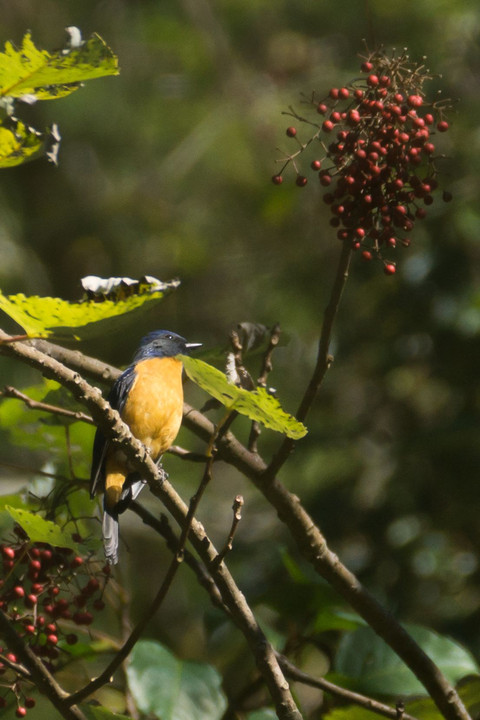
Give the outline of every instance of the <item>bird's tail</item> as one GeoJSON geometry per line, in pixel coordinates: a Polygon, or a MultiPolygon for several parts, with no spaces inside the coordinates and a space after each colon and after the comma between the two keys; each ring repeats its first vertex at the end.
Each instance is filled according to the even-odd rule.
{"type": "Polygon", "coordinates": [[[102,527],[104,550],[106,560],[109,565],[114,565],[118,563],[119,532],[118,513],[114,510],[105,506],[104,510],[102,527]]]}

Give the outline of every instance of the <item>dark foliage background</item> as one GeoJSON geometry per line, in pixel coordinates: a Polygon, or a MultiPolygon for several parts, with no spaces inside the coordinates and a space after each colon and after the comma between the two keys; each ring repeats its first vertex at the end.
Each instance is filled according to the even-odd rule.
{"type": "MultiPolygon", "coordinates": [[[[342,560],[402,619],[422,623],[462,640],[480,660],[479,482],[480,447],[478,437],[480,340],[479,253],[479,157],[480,9],[472,0],[441,1],[311,3],[307,0],[218,0],[144,1],[3,0],[0,4],[0,37],[18,42],[29,27],[38,46],[52,48],[64,45],[64,26],[78,25],[85,36],[96,30],[120,57],[121,76],[96,81],[62,101],[25,107],[22,115],[38,127],[58,121],[63,138],[58,169],[41,161],[0,174],[0,284],[3,291],[79,298],[79,279],[87,274],[180,277],[183,286],[139,326],[81,349],[118,364],[127,363],[143,331],[164,326],[212,346],[224,344],[231,326],[242,320],[281,325],[287,340],[277,353],[271,379],[285,407],[294,412],[314,360],[321,316],[330,288],[339,247],[315,182],[300,191],[292,180],[277,188],[270,182],[281,147],[288,147],[282,110],[313,89],[321,93],[356,76],[364,41],[408,49],[414,60],[424,56],[435,77],[430,84],[455,101],[450,131],[444,139],[444,185],[454,193],[454,203],[435,203],[427,220],[416,227],[411,248],[398,250],[398,274],[386,279],[379,267],[354,260],[335,335],[335,361],[309,422],[310,432],[283,471],[283,481],[302,498],[342,560]]],[[[288,603],[290,586],[283,559],[284,549],[296,553],[266,503],[232,470],[219,469],[200,514],[219,543],[229,529],[231,500],[240,491],[246,498],[245,516],[230,563],[244,591],[268,624],[281,633],[305,631],[305,607],[292,602],[290,627],[277,615],[279,587],[288,603]]],[[[152,631],[183,655],[225,662],[234,654],[232,637],[187,573],[183,573],[152,631]]],[[[157,541],[134,519],[123,523],[132,553],[121,569],[137,612],[152,591],[151,567],[161,568],[166,557],[157,541]]],[[[200,470],[169,457],[169,474],[187,497],[198,481],[200,470]]],[[[39,466],[49,458],[48,447],[33,454],[8,442],[1,451],[7,461],[39,466]]],[[[267,457],[280,440],[265,432],[260,447],[267,457]]],[[[17,369],[7,380],[22,385],[36,378],[17,369]]],[[[22,479],[12,470],[0,469],[5,484],[22,479]]],[[[183,430],[179,442],[193,447],[197,443],[183,430]]],[[[88,457],[78,460],[79,474],[88,472],[88,457]]],[[[192,389],[188,399],[202,402],[192,389]]]]}

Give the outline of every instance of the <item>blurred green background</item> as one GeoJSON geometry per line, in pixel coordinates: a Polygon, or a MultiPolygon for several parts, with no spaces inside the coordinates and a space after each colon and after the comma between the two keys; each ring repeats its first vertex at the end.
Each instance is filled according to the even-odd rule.
{"type": "MultiPolygon", "coordinates": [[[[29,28],[37,45],[51,50],[65,43],[64,27],[77,24],[84,36],[97,31],[119,56],[121,76],[93,81],[66,99],[20,108],[21,117],[40,128],[57,121],[63,138],[58,169],[42,160],[0,173],[0,285],[3,292],[80,297],[80,277],[151,274],[165,280],[179,276],[183,285],[139,325],[81,349],[120,365],[126,364],[144,331],[164,326],[211,347],[224,344],[231,326],[246,320],[271,325],[280,322],[288,341],[278,350],[271,379],[285,408],[294,413],[313,365],[322,312],[331,287],[339,247],[316,182],[297,189],[292,174],[279,189],[269,181],[288,143],[281,111],[315,89],[321,94],[358,76],[364,42],[408,49],[413,60],[425,56],[434,76],[430,87],[454,101],[449,134],[443,136],[443,186],[454,192],[454,201],[447,205],[438,200],[414,232],[412,247],[397,250],[398,273],[392,279],[355,256],[334,335],[335,361],[308,422],[310,432],[282,473],[282,480],[301,497],[340,557],[399,618],[426,624],[465,642],[480,660],[480,531],[479,434],[480,298],[479,291],[480,9],[476,0],[407,0],[401,3],[349,0],[338,3],[304,0],[82,0],[3,0],[0,4],[0,39],[18,42],[29,28]]],[[[231,564],[246,594],[273,627],[286,634],[288,623],[274,614],[271,588],[289,588],[281,550],[297,551],[269,507],[238,473],[220,466],[199,515],[220,545],[229,529],[232,497],[243,491],[247,503],[231,564]]],[[[222,624],[185,570],[151,631],[188,657],[221,657],[222,624]]],[[[135,585],[132,590],[135,612],[152,592],[151,567],[159,567],[159,581],[166,556],[159,554],[159,544],[135,519],[126,520],[135,585]]],[[[168,457],[168,472],[186,497],[193,490],[202,470],[168,457]]],[[[1,383],[31,383],[37,376],[3,361],[1,383]]],[[[33,466],[31,453],[7,443],[2,451],[8,461],[33,466]]],[[[265,432],[260,447],[268,458],[281,439],[265,432]]],[[[179,441],[186,446],[201,447],[183,430],[179,441]]],[[[47,447],[34,456],[39,465],[50,457],[47,447]]],[[[188,389],[188,399],[200,404],[204,399],[188,389]]],[[[77,467],[87,475],[88,456],[77,467]]],[[[0,470],[3,479],[11,480],[12,470],[0,470]]],[[[122,568],[128,586],[129,561],[122,568]]]]}

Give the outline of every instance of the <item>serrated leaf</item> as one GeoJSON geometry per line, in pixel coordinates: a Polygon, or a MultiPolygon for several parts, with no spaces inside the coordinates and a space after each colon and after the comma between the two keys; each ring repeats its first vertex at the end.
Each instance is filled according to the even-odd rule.
{"type": "Polygon", "coordinates": [[[260,387],[251,392],[236,386],[229,382],[225,374],[216,368],[197,358],[182,355],[181,358],[187,374],[190,379],[228,408],[246,416],[261,423],[266,427],[285,434],[292,439],[300,439],[306,435],[307,429],[304,425],[282,409],[278,400],[268,393],[265,388],[260,387]]]}
{"type": "Polygon", "coordinates": [[[23,509],[6,506],[5,508],[16,523],[20,525],[26,533],[32,542],[40,542],[47,543],[55,547],[69,548],[77,552],[81,552],[77,544],[72,539],[71,533],[63,532],[59,526],[54,523],[23,509]]]}
{"type": "Polygon", "coordinates": [[[165,720],[220,720],[226,706],[226,701],[221,689],[221,677],[212,666],[200,662],[183,661],[177,658],[165,647],[155,641],[139,641],[133,650],[127,672],[129,688],[139,709],[146,714],[150,713],[165,720]]]}
{"type": "Polygon", "coordinates": [[[55,164],[60,137],[55,126],[44,132],[40,132],[13,117],[7,117],[0,123],[0,168],[12,167],[32,160],[42,155],[46,155],[55,164]]]}
{"type": "Polygon", "coordinates": [[[180,284],[177,279],[156,285],[157,289],[153,290],[148,286],[143,286],[139,293],[118,301],[106,300],[99,302],[91,300],[72,303],[59,298],[32,296],[28,297],[23,294],[5,296],[0,292],[0,308],[21,326],[30,337],[41,337],[74,338],[78,339],[91,338],[119,328],[119,321],[128,317],[129,321],[133,313],[137,313],[151,307],[160,301],[180,284]]]}
{"type": "MultiPolygon", "coordinates": [[[[337,655],[335,671],[355,681],[355,689],[367,694],[398,695],[405,697],[411,695],[424,695],[426,690],[413,673],[384,641],[369,627],[363,627],[345,636],[341,641],[337,655]]],[[[452,684],[465,676],[478,673],[478,665],[468,651],[450,638],[438,634],[424,627],[408,626],[407,630],[426,653],[438,666],[452,684]]]]}
{"type": "Polygon", "coordinates": [[[67,95],[77,89],[84,81],[104,76],[118,74],[118,62],[116,57],[99,35],[94,34],[85,42],[52,53],[36,48],[31,38],[31,33],[27,32],[23,39],[21,48],[17,50],[11,42],[5,43],[5,51],[0,54],[0,96],[21,97],[26,95],[38,100],[53,99],[67,95]]]}

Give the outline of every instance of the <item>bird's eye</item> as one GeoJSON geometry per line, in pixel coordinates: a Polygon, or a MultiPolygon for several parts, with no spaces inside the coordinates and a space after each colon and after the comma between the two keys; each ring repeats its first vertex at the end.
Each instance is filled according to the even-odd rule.
{"type": "Polygon", "coordinates": [[[167,337],[168,340],[173,340],[173,336],[170,334],[168,334],[167,337]]]}

